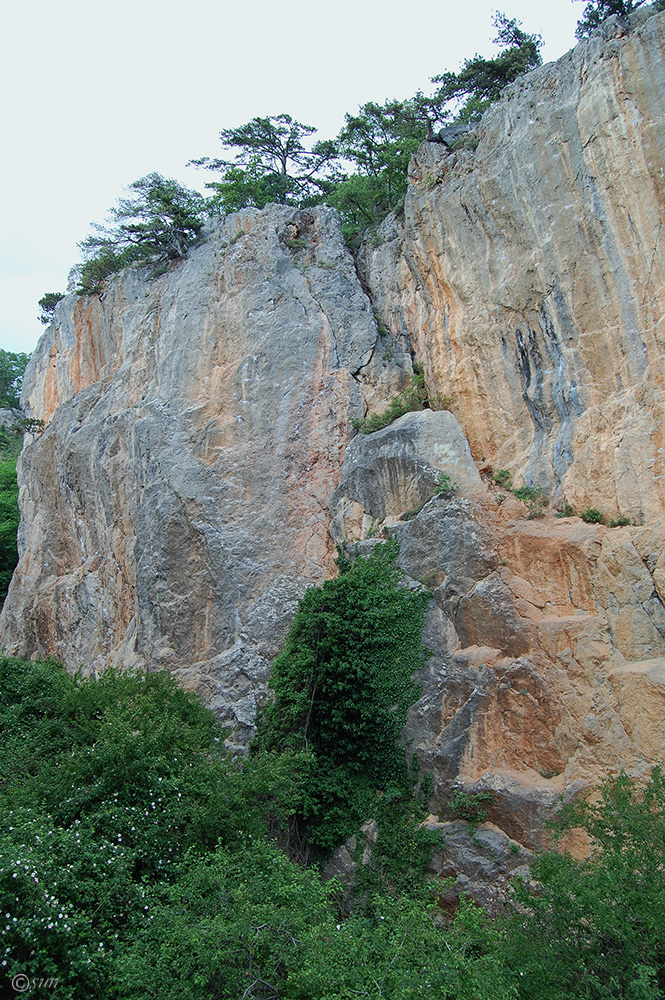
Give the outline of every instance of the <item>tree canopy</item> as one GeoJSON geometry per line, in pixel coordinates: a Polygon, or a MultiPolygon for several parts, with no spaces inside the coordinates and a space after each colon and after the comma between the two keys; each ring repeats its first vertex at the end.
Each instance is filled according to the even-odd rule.
{"type": "MultiPolygon", "coordinates": [[[[580,39],[589,35],[606,19],[613,15],[627,16],[646,2],[646,0],[593,0],[587,2],[582,17],[578,22],[575,34],[580,39]]],[[[578,0],[579,3],[585,0],[578,0]]]]}
{"type": "Polygon", "coordinates": [[[354,173],[340,180],[331,190],[327,198],[340,212],[347,237],[381,220],[390,212],[401,209],[407,187],[407,169],[410,158],[423,140],[437,140],[436,130],[446,122],[475,122],[508,84],[541,63],[540,49],[543,41],[540,36],[523,32],[518,21],[498,12],[492,20],[497,33],[493,43],[504,47],[495,58],[487,59],[477,55],[465,61],[459,73],[447,72],[431,80],[440,86],[429,97],[420,92],[406,100],[391,100],[381,104],[367,102],[355,115],[347,114],[345,125],[337,139],[339,155],[355,166],[354,173]]]}
{"type": "Polygon", "coordinates": [[[466,60],[458,73],[448,72],[432,78],[432,82],[440,84],[435,99],[443,105],[456,104],[455,118],[462,121],[475,121],[480,118],[491,102],[497,100],[503,88],[525,73],[541,64],[542,60],[540,53],[543,41],[540,35],[524,33],[517,19],[509,19],[504,13],[496,12],[492,22],[497,31],[494,44],[505,46],[498,55],[490,60],[477,55],[466,60]]]}
{"type": "MultiPolygon", "coordinates": [[[[355,246],[366,227],[376,225],[389,213],[401,211],[406,193],[408,161],[423,140],[444,141],[437,131],[445,124],[475,123],[493,100],[497,99],[505,86],[540,63],[541,36],[524,32],[519,21],[497,11],[492,21],[497,32],[493,42],[501,47],[497,56],[487,59],[478,55],[466,60],[458,72],[448,71],[431,79],[437,88],[429,96],[419,91],[409,98],[367,102],[348,115],[337,138],[314,142],[315,128],[284,114],[254,118],[238,127],[222,129],[219,133],[223,154],[220,158],[201,157],[189,163],[212,171],[217,175],[205,185],[213,194],[207,199],[154,172],[129,185],[130,197],[120,199],[105,225],[93,224],[93,232],[79,245],[84,261],[72,270],[71,287],[82,293],[98,292],[106,278],[132,264],[150,264],[162,270],[172,261],[182,258],[200,235],[206,213],[228,213],[250,206],[261,208],[271,202],[303,207],[325,201],[339,210],[345,239],[355,246]]],[[[40,302],[42,322],[48,322],[60,293],[47,293],[40,302]]],[[[606,7],[619,0],[599,0],[588,6],[606,7]]],[[[639,5],[640,0],[622,0],[621,7],[639,5]]]]}
{"type": "Polygon", "coordinates": [[[0,408],[18,408],[20,404],[20,397],[23,377],[30,355],[25,353],[13,353],[0,348],[0,408]]]}
{"type": "Polygon", "coordinates": [[[410,158],[431,130],[431,115],[424,96],[418,95],[412,99],[401,101],[394,99],[381,104],[369,102],[361,106],[356,114],[347,114],[345,124],[337,139],[339,156],[355,167],[354,173],[342,178],[330,191],[328,199],[340,212],[347,227],[361,229],[379,220],[402,206],[407,186],[407,169],[410,158]]]}
{"type": "Polygon", "coordinates": [[[97,291],[105,278],[130,264],[139,263],[158,265],[182,258],[197,240],[204,225],[206,210],[204,199],[175,180],[165,178],[156,172],[129,184],[130,197],[122,198],[110,211],[108,225],[93,224],[93,231],[79,246],[85,261],[74,270],[73,277],[78,283],[77,291],[87,293],[97,291]]]}
{"type": "Polygon", "coordinates": [[[231,159],[200,158],[190,162],[194,165],[222,172],[222,179],[205,185],[215,192],[213,203],[223,211],[232,211],[248,206],[262,207],[270,201],[282,204],[299,202],[316,196],[326,189],[329,169],[337,154],[336,144],[331,141],[320,141],[308,148],[303,142],[316,132],[316,128],[300,123],[287,114],[256,118],[237,128],[224,129],[219,133],[223,149],[235,152],[231,159]]]}
{"type": "Polygon", "coordinates": [[[55,308],[58,302],[64,298],[64,294],[59,292],[48,292],[38,302],[40,309],[40,314],[39,319],[42,324],[46,325],[52,321],[55,308]]]}

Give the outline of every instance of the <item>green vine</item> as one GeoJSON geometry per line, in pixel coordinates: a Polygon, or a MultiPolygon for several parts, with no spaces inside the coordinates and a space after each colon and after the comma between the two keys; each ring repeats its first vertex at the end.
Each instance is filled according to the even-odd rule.
{"type": "Polygon", "coordinates": [[[412,677],[427,655],[421,637],[428,594],[406,590],[401,584],[397,563],[398,543],[393,541],[378,546],[368,558],[359,557],[337,578],[305,593],[284,647],[275,663],[271,681],[275,696],[263,713],[252,748],[254,754],[268,750],[312,753],[314,761],[297,826],[298,841],[306,840],[316,851],[327,852],[340,844],[372,811],[377,792],[397,796],[411,791],[405,750],[399,741],[408,710],[419,694],[412,677]]]}

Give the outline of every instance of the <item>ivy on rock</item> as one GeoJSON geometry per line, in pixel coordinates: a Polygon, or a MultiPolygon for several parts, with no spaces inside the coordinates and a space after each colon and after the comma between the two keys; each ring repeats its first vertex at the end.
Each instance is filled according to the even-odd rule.
{"type": "Polygon", "coordinates": [[[398,545],[396,541],[377,546],[371,555],[346,566],[339,577],[305,592],[283,650],[275,662],[272,679],[275,696],[261,718],[252,751],[309,751],[312,756],[312,772],[299,818],[300,834],[322,851],[333,849],[364,819],[377,792],[397,794],[410,788],[405,750],[399,741],[409,707],[419,695],[413,677],[427,655],[421,639],[428,594],[403,587],[397,562],[398,545]]]}

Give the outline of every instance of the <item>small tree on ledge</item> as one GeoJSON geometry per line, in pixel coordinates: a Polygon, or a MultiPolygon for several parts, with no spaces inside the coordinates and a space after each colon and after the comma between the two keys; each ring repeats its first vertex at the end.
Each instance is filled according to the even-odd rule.
{"type": "MultiPolygon", "coordinates": [[[[592,0],[587,3],[582,17],[578,23],[575,34],[580,39],[590,35],[604,20],[614,15],[627,16],[644,4],[646,0],[592,0]]],[[[663,9],[665,3],[657,3],[653,5],[658,9],[663,9]]],[[[576,0],[577,3],[583,0],[576,0]]]]}
{"type": "Polygon", "coordinates": [[[157,173],[152,173],[130,184],[131,197],[121,199],[109,214],[109,225],[93,224],[94,232],[78,245],[85,261],[73,269],[72,276],[79,295],[98,292],[105,278],[133,263],[163,264],[183,258],[199,237],[205,220],[205,202],[201,195],[182,186],[176,180],[166,179],[157,173]]]}

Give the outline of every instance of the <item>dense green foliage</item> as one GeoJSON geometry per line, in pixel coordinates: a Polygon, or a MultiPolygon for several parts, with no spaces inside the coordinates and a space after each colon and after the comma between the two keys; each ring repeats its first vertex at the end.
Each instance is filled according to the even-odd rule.
{"type": "Polygon", "coordinates": [[[30,355],[23,353],[14,353],[0,349],[0,408],[18,408],[20,404],[20,396],[23,377],[30,355]]]}
{"type": "MultiPolygon", "coordinates": [[[[0,603],[6,595],[12,575],[18,561],[17,534],[20,518],[18,504],[18,487],[16,475],[16,461],[21,449],[23,434],[20,426],[0,428],[0,603]]],[[[4,396],[0,400],[0,408],[18,407],[23,374],[30,355],[24,354],[13,354],[0,349],[0,393],[4,396]]]]}
{"type": "Polygon", "coordinates": [[[275,694],[260,722],[253,746],[254,754],[269,750],[310,752],[313,758],[299,820],[299,835],[310,844],[328,851],[336,846],[373,810],[376,791],[396,799],[411,792],[404,748],[398,742],[408,708],[417,695],[412,676],[422,663],[425,651],[420,638],[428,595],[402,588],[396,561],[396,543],[379,545],[367,559],[358,559],[336,579],[327,582],[320,588],[310,588],[302,599],[286,642],[274,665],[271,681],[275,694]]]}
{"type": "Polygon", "coordinates": [[[52,321],[56,305],[64,298],[63,293],[57,292],[50,292],[45,294],[38,302],[40,309],[40,314],[39,319],[42,324],[46,325],[52,321]]]}
{"type": "MultiPolygon", "coordinates": [[[[344,747],[338,781],[356,773],[351,747],[361,731],[351,721],[348,690],[330,684],[315,713],[289,711],[290,725],[271,725],[286,751],[257,751],[240,766],[224,751],[223,734],[213,716],[168,676],[107,673],[97,680],[73,679],[56,663],[0,658],[0,884],[2,996],[9,995],[13,975],[59,979],[57,995],[67,1000],[94,996],[101,1000],[239,1000],[351,1000],[356,997],[552,1000],[657,1000],[665,988],[665,779],[657,769],[642,793],[624,776],[609,782],[598,800],[566,806],[559,825],[584,828],[596,847],[585,861],[563,854],[541,854],[531,867],[535,882],[517,885],[515,915],[493,924],[464,899],[453,920],[439,912],[425,874],[429,845],[418,824],[416,803],[397,791],[372,798],[380,833],[368,865],[361,862],[363,842],[359,837],[356,880],[350,901],[335,883],[322,884],[317,869],[297,866],[275,841],[274,833],[302,811],[320,777],[311,759],[338,753],[323,738],[325,709],[339,709],[344,747]]],[[[305,601],[306,617],[319,619],[323,644],[331,648],[334,611],[364,591],[358,579],[350,591],[328,592],[324,606],[305,601]]],[[[370,593],[383,573],[392,594],[391,557],[385,551],[373,564],[360,560],[370,593]]],[[[404,772],[385,733],[394,726],[383,711],[379,689],[380,742],[392,777],[404,772]]],[[[289,638],[290,658],[308,658],[305,619],[289,638]]],[[[405,704],[411,696],[405,678],[387,670],[394,696],[405,704]]],[[[418,644],[397,633],[394,647],[410,660],[418,644]]],[[[282,667],[286,707],[296,708],[297,692],[289,692],[287,678],[298,671],[282,667]]],[[[332,658],[318,653],[321,675],[333,676],[332,658]]],[[[391,627],[386,614],[376,621],[368,605],[367,626],[391,627]]],[[[371,650],[373,640],[360,636],[360,649],[371,650]]],[[[368,744],[355,744],[367,763],[368,744]]],[[[397,631],[405,625],[397,603],[397,631]]],[[[373,784],[388,784],[374,770],[373,784]]]]}
{"type": "Polygon", "coordinates": [[[0,663],[0,816],[0,910],[8,915],[3,940],[5,970],[60,976],[64,981],[59,996],[111,996],[115,956],[132,942],[173,881],[180,877],[188,862],[222,847],[237,851],[266,833],[266,813],[288,814],[291,797],[298,794],[297,767],[267,757],[240,771],[224,753],[223,734],[211,713],[164,675],[137,676],[106,674],[98,681],[76,682],[54,662],[33,663],[4,658],[0,663]]]}
{"type": "Polygon", "coordinates": [[[77,284],[77,292],[87,294],[98,291],[105,278],[130,264],[165,265],[184,256],[200,235],[205,217],[204,199],[196,193],[185,188],[177,182],[153,173],[132,183],[129,187],[132,196],[120,199],[110,213],[108,226],[93,225],[94,231],[79,246],[85,261],[73,271],[72,278],[77,284]]]}
{"type": "MultiPolygon", "coordinates": [[[[442,997],[510,996],[496,944],[498,935],[474,908],[465,907],[443,935],[430,916],[434,902],[414,868],[409,891],[375,892],[382,879],[364,879],[367,904],[345,919],[337,908],[338,887],[322,884],[315,869],[304,870],[289,859],[268,836],[273,822],[284,823],[303,800],[309,754],[255,754],[240,767],[224,752],[223,735],[212,714],[163,674],[137,676],[108,673],[97,680],[73,680],[59,665],[2,658],[0,664],[0,911],[4,915],[1,965],[7,984],[14,974],[59,979],[58,996],[65,998],[205,998],[272,997],[296,1000],[384,996],[387,987],[395,997],[430,996],[430,984],[446,984],[442,997]]],[[[408,869],[417,842],[389,836],[380,862],[388,875],[401,854],[408,869]]]]}
{"type": "Polygon", "coordinates": [[[432,119],[437,117],[436,110],[430,116],[424,97],[419,95],[406,101],[390,100],[381,105],[371,101],[360,107],[356,114],[347,114],[345,125],[336,140],[339,155],[356,169],[353,173],[342,178],[330,190],[327,200],[337,208],[342,218],[345,233],[351,235],[381,221],[390,212],[402,209],[407,187],[407,168],[411,157],[428,134],[432,134],[432,119]]]}
{"type": "Polygon", "coordinates": [[[7,460],[0,459],[0,602],[6,595],[13,572],[18,562],[17,539],[17,534],[20,518],[18,504],[18,487],[16,475],[16,458],[11,458],[7,460]]]}
{"type": "Polygon", "coordinates": [[[581,827],[591,837],[596,849],[583,861],[566,854],[541,854],[531,869],[538,884],[536,890],[518,886],[517,900],[527,908],[513,923],[507,941],[507,954],[513,966],[520,969],[522,995],[537,1000],[608,1000],[628,997],[632,1000],[658,1000],[665,992],[665,778],[660,770],[655,769],[645,791],[640,792],[625,775],[606,783],[599,801],[582,801],[566,807],[561,817],[560,828],[581,827]]]}

